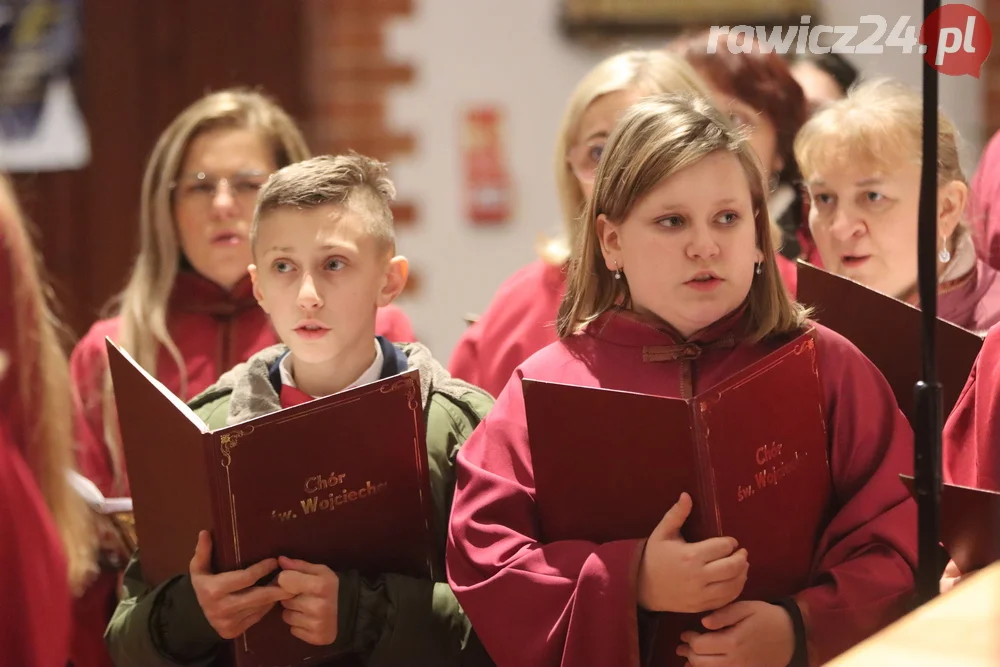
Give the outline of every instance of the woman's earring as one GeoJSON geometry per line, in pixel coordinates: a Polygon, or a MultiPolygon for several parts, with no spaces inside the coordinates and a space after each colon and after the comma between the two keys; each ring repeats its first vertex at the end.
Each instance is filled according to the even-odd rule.
{"type": "Polygon", "coordinates": [[[762,262],[760,262],[755,264],[755,272],[758,276],[762,274],[762,262]]]}
{"type": "Polygon", "coordinates": [[[622,278],[622,274],[620,269],[616,260],[614,260],[615,268],[614,277],[616,280],[620,280],[622,278]]]}
{"type": "Polygon", "coordinates": [[[944,245],[939,254],[939,259],[941,263],[948,263],[951,258],[951,254],[947,247],[947,237],[943,237],[944,245]]]}

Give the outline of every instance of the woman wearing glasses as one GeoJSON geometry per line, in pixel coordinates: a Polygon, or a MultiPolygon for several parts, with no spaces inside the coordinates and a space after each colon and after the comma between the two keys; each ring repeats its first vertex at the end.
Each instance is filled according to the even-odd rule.
{"type": "Polygon", "coordinates": [[[682,55],[704,80],[717,107],[748,133],[748,140],[760,161],[764,180],[769,192],[768,207],[773,227],[772,240],[778,250],[777,261],[784,283],[794,297],[797,285],[795,260],[801,258],[817,265],[821,263],[808,229],[808,205],[801,186],[801,177],[794,157],[793,142],[798,131],[808,118],[809,108],[801,86],[797,83],[784,59],[775,53],[763,53],[755,40],[731,52],[726,34],[711,45],[707,31],[676,40],[667,46],[669,51],[682,55]]]}
{"type": "Polygon", "coordinates": [[[448,367],[451,374],[483,388],[495,396],[503,389],[515,368],[535,352],[557,340],[555,322],[559,305],[565,292],[566,270],[572,244],[586,200],[591,195],[596,167],[608,135],[623,112],[643,97],[667,92],[687,92],[707,96],[706,90],[690,66],[676,56],[657,51],[626,51],[602,61],[581,80],[571,95],[563,117],[556,150],[556,180],[563,213],[563,230],[561,235],[544,243],[539,250],[540,258],[517,272],[502,285],[481,317],[467,329],[455,348],[448,367]]]}
{"type": "MultiPolygon", "coordinates": [[[[97,322],[75,347],[71,359],[72,381],[75,391],[79,469],[107,496],[130,495],[123,458],[104,338],[111,337],[177,396],[188,400],[217,380],[220,374],[277,340],[267,316],[254,299],[247,269],[252,260],[248,238],[257,192],[272,171],[310,156],[300,130],[284,110],[260,93],[235,89],[206,95],[184,110],[160,136],[147,166],[142,186],[140,216],[141,247],[126,287],[116,301],[116,317],[97,322]]],[[[108,559],[106,571],[78,602],[73,650],[75,667],[111,666],[102,635],[115,607],[117,575],[114,559],[108,559]]],[[[381,309],[377,321],[379,333],[395,341],[413,341],[410,324],[401,310],[381,309]]]]}

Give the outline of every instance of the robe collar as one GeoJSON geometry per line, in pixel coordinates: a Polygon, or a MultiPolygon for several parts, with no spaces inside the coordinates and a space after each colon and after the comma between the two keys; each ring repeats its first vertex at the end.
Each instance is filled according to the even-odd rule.
{"type": "Polygon", "coordinates": [[[223,318],[232,317],[250,309],[259,307],[252,291],[252,283],[249,275],[245,276],[229,291],[194,271],[181,269],[177,274],[170,300],[170,308],[182,312],[204,314],[223,318]]]}
{"type": "Polygon", "coordinates": [[[654,316],[641,314],[621,307],[607,311],[588,325],[587,332],[596,337],[620,345],[641,348],[644,362],[656,362],[697,359],[705,350],[735,347],[745,333],[747,302],[707,327],[694,333],[686,339],[673,327],[654,316]]]}

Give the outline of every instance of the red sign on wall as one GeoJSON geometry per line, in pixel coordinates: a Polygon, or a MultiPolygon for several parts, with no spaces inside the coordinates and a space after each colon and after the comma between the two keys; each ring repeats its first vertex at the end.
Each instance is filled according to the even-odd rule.
{"type": "Polygon", "coordinates": [[[505,132],[502,111],[494,106],[479,106],[467,110],[465,114],[462,142],[462,156],[465,188],[464,193],[466,217],[475,224],[492,224],[505,223],[510,219],[512,211],[512,187],[504,149],[505,132]]]}

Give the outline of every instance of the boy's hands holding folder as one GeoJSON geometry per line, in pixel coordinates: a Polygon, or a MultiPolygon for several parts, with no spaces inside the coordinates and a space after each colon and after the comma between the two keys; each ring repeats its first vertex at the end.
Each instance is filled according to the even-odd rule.
{"type": "Polygon", "coordinates": [[[198,601],[209,623],[224,640],[236,638],[266,615],[277,602],[294,597],[279,586],[255,586],[256,582],[275,569],[278,564],[276,559],[266,559],[243,570],[214,574],[211,568],[212,543],[208,531],[201,531],[193,558],[190,563],[190,577],[198,601]]]}
{"type": "Polygon", "coordinates": [[[281,556],[277,562],[283,570],[277,580],[278,585],[290,596],[282,601],[284,621],[289,625],[294,636],[312,645],[330,645],[336,640],[338,629],[338,612],[339,578],[329,567],[281,556]]]}
{"type": "Polygon", "coordinates": [[[647,540],[638,573],[638,596],[640,605],[651,611],[694,613],[721,608],[736,599],[745,585],[748,571],[747,553],[745,549],[738,549],[737,541],[730,537],[715,538],[693,543],[686,542],[680,532],[692,509],[692,501],[688,493],[682,493],[677,503],[668,511],[647,540]]]}

